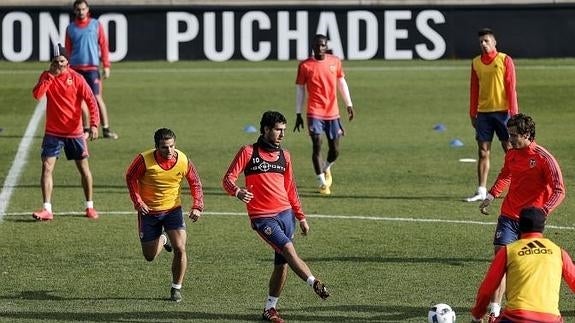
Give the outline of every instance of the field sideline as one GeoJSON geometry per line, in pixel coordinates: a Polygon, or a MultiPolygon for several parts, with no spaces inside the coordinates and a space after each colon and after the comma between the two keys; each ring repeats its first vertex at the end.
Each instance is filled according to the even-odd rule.
{"type": "MultiPolygon", "coordinates": [[[[383,221],[406,222],[438,223],[468,224],[494,226],[496,222],[473,221],[459,220],[451,220],[432,218],[414,218],[392,217],[373,216],[351,215],[337,215],[315,214],[306,214],[307,218],[329,219],[352,220],[356,221],[360,220],[365,221],[383,221]]],[[[202,214],[209,216],[238,216],[245,215],[245,213],[237,212],[205,212],[202,214]]],[[[134,215],[134,211],[107,211],[104,215],[134,215]]],[[[567,226],[562,226],[548,225],[547,228],[561,230],[575,230],[575,227],[567,226]]],[[[60,215],[65,215],[82,216],[85,212],[79,212],[65,211],[63,212],[59,212],[60,215]]],[[[9,216],[28,216],[30,212],[22,212],[18,213],[11,213],[5,215],[9,216]]]]}
{"type": "MultiPolygon", "coordinates": [[[[0,63],[0,184],[0,317],[0,322],[259,322],[273,253],[250,229],[243,204],[223,193],[220,180],[239,146],[253,142],[257,135],[243,132],[245,125],[256,125],[262,112],[273,107],[288,117],[288,131],[283,144],[292,154],[300,194],[311,228],[309,237],[296,236],[297,250],[317,276],[325,280],[333,295],[326,301],[319,300],[292,272],[278,305],[288,322],[425,322],[430,303],[446,302],[454,308],[460,321],[468,321],[476,290],[492,256],[491,242],[500,200],[495,201],[489,216],[480,215],[476,203],[461,202],[475,187],[475,164],[458,162],[462,158],[476,158],[476,149],[467,113],[469,61],[347,61],[344,67],[357,114],[353,122],[344,121],[345,132],[340,158],[333,168],[334,184],[330,198],[318,196],[310,162],[311,145],[306,134],[293,132],[296,62],[137,62],[115,63],[103,89],[113,128],[121,136],[117,141],[98,140],[90,143],[90,163],[94,176],[95,204],[102,216],[97,222],[83,218],[83,198],[75,165],[62,159],[56,165],[53,202],[56,220],[46,224],[33,221],[30,213],[41,206],[39,149],[43,131],[42,110],[31,97],[31,89],[47,63],[0,63]],[[165,125],[178,134],[177,144],[197,165],[204,187],[206,210],[198,223],[188,223],[189,266],[183,290],[184,302],[176,305],[166,300],[169,295],[169,253],[148,264],[141,255],[134,214],[122,175],[135,154],[153,146],[152,131],[165,125]],[[465,146],[452,149],[448,143],[457,137],[465,146]],[[446,125],[443,133],[432,130],[437,123],[446,125]]],[[[572,192],[575,188],[575,138],[569,135],[575,122],[571,81],[575,79],[575,59],[516,60],[520,110],[533,116],[537,124],[537,141],[558,157],[567,188],[567,198],[550,218],[546,234],[575,256],[575,248],[572,192]]],[[[567,286],[563,286],[560,306],[566,322],[575,321],[575,299],[567,286]]],[[[502,161],[502,152],[494,146],[489,183],[493,182],[502,161]]],[[[184,184],[184,207],[189,207],[188,189],[184,184]]]]}

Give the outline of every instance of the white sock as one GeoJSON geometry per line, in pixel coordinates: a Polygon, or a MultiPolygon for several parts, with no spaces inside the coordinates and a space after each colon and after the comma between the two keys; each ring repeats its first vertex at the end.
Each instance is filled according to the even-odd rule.
{"type": "Polygon", "coordinates": [[[328,171],[335,162],[330,162],[329,164],[326,160],[326,166],[324,168],[324,172],[328,171]]]}
{"type": "Polygon", "coordinates": [[[172,283],[172,288],[179,289],[183,288],[182,287],[182,284],[180,284],[172,283]]]}
{"type": "Polygon", "coordinates": [[[315,283],[316,278],[312,275],[313,276],[309,276],[306,281],[308,285],[313,287],[314,281],[315,283]]]}
{"type": "Polygon", "coordinates": [[[494,314],[495,317],[499,317],[501,309],[501,305],[498,303],[493,302],[489,304],[489,309],[490,313],[494,314]]]}
{"type": "Polygon", "coordinates": [[[163,234],[161,236],[160,234],[160,239],[164,241],[162,242],[161,243],[162,247],[163,246],[167,244],[167,236],[163,234]]]}
{"type": "Polygon", "coordinates": [[[316,177],[318,181],[320,186],[325,185],[326,183],[325,178],[325,174],[323,173],[319,174],[316,177]]]}
{"type": "Polygon", "coordinates": [[[265,310],[267,310],[271,308],[277,308],[277,303],[279,299],[278,297],[274,297],[269,295],[268,296],[266,301],[265,310]]]}
{"type": "Polygon", "coordinates": [[[94,202],[92,201],[86,201],[86,208],[93,208],[94,206],[94,202]]]}
{"type": "Polygon", "coordinates": [[[485,196],[487,193],[487,191],[486,187],[479,186],[477,189],[477,192],[482,195],[485,196]]]}
{"type": "Polygon", "coordinates": [[[48,210],[46,211],[52,212],[52,204],[50,202],[47,202],[43,203],[43,209],[48,210]]]}

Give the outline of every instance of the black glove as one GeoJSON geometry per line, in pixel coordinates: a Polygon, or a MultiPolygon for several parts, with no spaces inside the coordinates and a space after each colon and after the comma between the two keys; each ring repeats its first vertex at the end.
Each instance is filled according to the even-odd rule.
{"type": "Polygon", "coordinates": [[[296,122],[294,128],[294,133],[297,129],[298,133],[300,130],[300,126],[303,130],[304,124],[303,119],[301,115],[301,113],[297,113],[296,116],[296,122]]]}

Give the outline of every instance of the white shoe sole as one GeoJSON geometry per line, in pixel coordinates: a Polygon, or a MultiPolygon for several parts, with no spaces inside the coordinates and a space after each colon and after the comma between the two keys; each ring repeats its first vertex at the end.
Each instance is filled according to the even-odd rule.
{"type": "Polygon", "coordinates": [[[478,195],[473,196],[465,199],[465,201],[470,202],[482,201],[487,197],[482,196],[478,194],[478,195]]]}

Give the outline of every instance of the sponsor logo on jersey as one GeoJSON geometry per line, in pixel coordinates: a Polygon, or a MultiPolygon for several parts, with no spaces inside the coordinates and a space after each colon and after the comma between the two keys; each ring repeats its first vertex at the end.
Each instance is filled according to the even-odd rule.
{"type": "Polygon", "coordinates": [[[274,170],[285,171],[285,167],[275,164],[271,164],[265,161],[263,161],[257,165],[255,165],[252,167],[251,168],[252,171],[258,170],[262,172],[267,172],[271,170],[274,170]]]}
{"type": "Polygon", "coordinates": [[[545,247],[540,241],[536,240],[529,243],[525,246],[517,253],[519,257],[520,256],[537,255],[544,254],[553,254],[553,253],[552,249],[545,247]]]}

